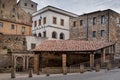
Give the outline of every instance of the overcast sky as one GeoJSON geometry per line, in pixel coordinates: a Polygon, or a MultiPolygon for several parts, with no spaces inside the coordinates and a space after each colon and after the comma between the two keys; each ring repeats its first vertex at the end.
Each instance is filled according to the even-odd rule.
{"type": "Polygon", "coordinates": [[[35,1],[37,4],[38,2],[38,10],[48,5],[54,6],[61,9],[66,10],[70,12],[71,12],[75,13],[79,15],[85,13],[91,12],[99,10],[112,9],[120,13],[120,0],[32,0],[35,1]]]}

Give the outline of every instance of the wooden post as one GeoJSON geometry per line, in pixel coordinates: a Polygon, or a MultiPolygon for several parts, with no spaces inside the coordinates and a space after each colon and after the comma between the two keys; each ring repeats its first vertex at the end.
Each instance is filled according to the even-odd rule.
{"type": "Polygon", "coordinates": [[[99,72],[100,70],[100,64],[96,64],[96,72],[99,72]]]}
{"type": "Polygon", "coordinates": [[[105,49],[102,49],[101,58],[101,64],[102,64],[106,62],[106,58],[105,49]]]}
{"type": "Polygon", "coordinates": [[[90,54],[90,68],[93,68],[94,66],[94,54],[92,54],[94,53],[90,54]]]}
{"type": "Polygon", "coordinates": [[[62,54],[62,65],[63,73],[66,74],[67,73],[66,60],[66,54],[62,54]]]}
{"type": "Polygon", "coordinates": [[[38,54],[34,54],[34,73],[38,74],[39,72],[39,54],[37,53],[38,54]]]}
{"type": "Polygon", "coordinates": [[[80,73],[84,73],[85,69],[84,71],[84,65],[80,65],[80,73]]]}

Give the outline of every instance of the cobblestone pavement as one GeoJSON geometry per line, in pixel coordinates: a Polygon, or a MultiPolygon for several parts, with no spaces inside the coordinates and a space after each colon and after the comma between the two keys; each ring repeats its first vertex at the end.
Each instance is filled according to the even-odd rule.
{"type": "Polygon", "coordinates": [[[86,72],[82,74],[78,73],[76,73],[64,75],[63,74],[51,75],[48,77],[45,76],[47,75],[33,75],[33,78],[28,78],[28,75],[26,74],[17,74],[15,79],[10,79],[10,74],[0,74],[0,80],[120,80],[120,69],[117,69],[109,71],[103,70],[99,72],[94,72],[96,71],[90,72],[86,72]]]}

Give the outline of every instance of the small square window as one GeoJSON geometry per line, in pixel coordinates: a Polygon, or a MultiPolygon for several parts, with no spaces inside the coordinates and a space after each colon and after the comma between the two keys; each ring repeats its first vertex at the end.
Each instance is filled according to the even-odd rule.
{"type": "Polygon", "coordinates": [[[64,19],[61,19],[61,26],[64,26],[64,19]]]}
{"type": "Polygon", "coordinates": [[[75,20],[73,23],[73,27],[76,27],[77,26],[77,22],[75,20]]]}
{"type": "Polygon", "coordinates": [[[105,31],[103,30],[101,30],[101,37],[104,37],[105,33],[105,31]]]}
{"type": "Polygon", "coordinates": [[[35,5],[31,5],[32,9],[34,6],[35,5]]]}
{"type": "Polygon", "coordinates": [[[80,26],[84,25],[83,24],[83,20],[80,20],[80,26]]]}
{"type": "Polygon", "coordinates": [[[46,17],[44,17],[43,20],[43,24],[46,24],[46,17]]]}
{"type": "Polygon", "coordinates": [[[2,8],[5,8],[5,4],[2,4],[2,8]]]}
{"type": "Polygon", "coordinates": [[[3,24],[4,23],[0,22],[0,28],[3,27],[3,24]]]}
{"type": "Polygon", "coordinates": [[[41,19],[39,19],[39,27],[41,24],[41,19]]]}
{"type": "Polygon", "coordinates": [[[25,34],[25,27],[22,27],[22,34],[25,34]]]}
{"type": "Polygon", "coordinates": [[[93,31],[93,37],[96,37],[96,31],[93,31]]]}
{"type": "Polygon", "coordinates": [[[95,16],[93,19],[93,25],[95,25],[97,21],[97,18],[95,16]]]}
{"type": "Polygon", "coordinates": [[[105,24],[105,16],[103,16],[105,15],[101,16],[101,24],[105,24]]]}
{"type": "Polygon", "coordinates": [[[53,17],[53,24],[57,24],[57,18],[55,17],[53,17]]]}
{"type": "Polygon", "coordinates": [[[27,3],[23,4],[26,6],[27,6],[27,3]]]}
{"type": "Polygon", "coordinates": [[[15,28],[14,24],[12,24],[11,27],[12,30],[16,29],[15,28]]]}

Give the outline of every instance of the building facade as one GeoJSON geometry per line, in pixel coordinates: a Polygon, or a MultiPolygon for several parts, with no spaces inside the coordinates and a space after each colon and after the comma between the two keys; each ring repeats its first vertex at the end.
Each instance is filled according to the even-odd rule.
{"type": "Polygon", "coordinates": [[[71,23],[70,26],[71,26],[70,29],[70,39],[85,40],[94,41],[98,41],[113,42],[117,42],[117,52],[120,52],[119,49],[120,51],[119,45],[120,47],[119,43],[120,43],[119,37],[120,23],[120,14],[112,10],[108,9],[109,10],[99,11],[93,12],[81,15],[79,17],[75,18],[71,18],[70,23],[71,23]]]}
{"type": "Polygon", "coordinates": [[[18,6],[20,6],[26,13],[30,13],[31,14],[37,11],[37,3],[34,2],[30,0],[21,0],[18,2],[18,6]]]}
{"type": "Polygon", "coordinates": [[[32,15],[33,17],[32,31],[33,35],[41,37],[47,37],[49,40],[54,39],[69,39],[69,26],[70,28],[69,23],[70,17],[76,17],[77,15],[63,10],[50,6],[48,6],[36,12],[32,15]]]}
{"type": "Polygon", "coordinates": [[[18,6],[17,5],[17,0],[5,0],[7,1],[3,0],[0,0],[0,6],[1,4],[0,9],[0,33],[5,34],[20,35],[31,35],[31,25],[32,21],[31,19],[31,15],[27,13],[18,6]]]}

